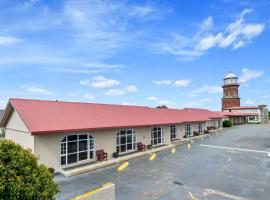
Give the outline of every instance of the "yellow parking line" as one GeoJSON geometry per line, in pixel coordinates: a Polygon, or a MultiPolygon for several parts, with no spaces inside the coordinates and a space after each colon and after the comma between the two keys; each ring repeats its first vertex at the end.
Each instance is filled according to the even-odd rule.
{"type": "Polygon", "coordinates": [[[174,148],[173,147],[171,153],[174,154],[176,153],[176,149],[174,148]]]}
{"type": "Polygon", "coordinates": [[[191,192],[189,192],[189,195],[192,200],[197,200],[199,199],[195,198],[191,192]]]}

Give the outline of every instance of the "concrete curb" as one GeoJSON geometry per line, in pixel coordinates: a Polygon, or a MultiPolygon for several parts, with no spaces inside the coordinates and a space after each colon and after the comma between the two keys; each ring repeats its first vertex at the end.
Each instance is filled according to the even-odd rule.
{"type": "Polygon", "coordinates": [[[123,162],[148,155],[161,151],[173,148],[176,145],[172,144],[169,144],[171,145],[168,145],[149,150],[143,152],[139,152],[122,157],[109,160],[105,162],[97,163],[71,169],[67,170],[61,170],[58,172],[65,176],[68,177],[84,173],[111,166],[116,165],[123,162]]]}
{"type": "Polygon", "coordinates": [[[150,150],[147,150],[143,152],[137,152],[133,154],[127,155],[119,158],[115,158],[104,162],[92,164],[87,165],[71,169],[65,170],[60,170],[59,173],[60,173],[66,177],[77,175],[88,172],[104,168],[122,163],[130,160],[149,155],[162,151],[174,148],[175,147],[180,146],[189,142],[190,139],[195,140],[206,137],[215,133],[222,131],[222,129],[218,130],[212,131],[212,133],[206,134],[201,135],[188,138],[185,138],[180,140],[176,140],[172,142],[172,144],[155,148],[150,150]]]}

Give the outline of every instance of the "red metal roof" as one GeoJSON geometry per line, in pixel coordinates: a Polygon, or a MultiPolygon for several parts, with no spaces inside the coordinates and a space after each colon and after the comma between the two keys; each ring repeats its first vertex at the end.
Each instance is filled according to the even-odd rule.
{"type": "Polygon", "coordinates": [[[257,109],[260,107],[256,106],[242,106],[238,107],[233,107],[225,108],[225,110],[236,109],[257,109]]]}
{"type": "Polygon", "coordinates": [[[231,115],[231,117],[238,116],[257,116],[260,114],[256,113],[242,113],[238,112],[240,113],[236,112],[219,112],[220,115],[221,113],[221,115],[230,117],[231,115]]]}
{"type": "Polygon", "coordinates": [[[223,118],[223,116],[217,113],[204,109],[160,109],[141,106],[135,106],[113,105],[105,104],[87,103],[52,101],[17,99],[10,99],[10,103],[19,114],[29,129],[32,134],[41,134],[73,131],[96,130],[118,128],[127,128],[160,125],[166,125],[183,123],[188,122],[195,122],[206,121],[217,118],[223,118]]]}

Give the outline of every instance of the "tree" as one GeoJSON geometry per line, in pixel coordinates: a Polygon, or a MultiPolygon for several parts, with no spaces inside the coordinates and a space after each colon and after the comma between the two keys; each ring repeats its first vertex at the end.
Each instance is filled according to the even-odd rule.
{"type": "Polygon", "coordinates": [[[9,140],[0,141],[0,199],[18,199],[22,200],[26,199],[45,200],[51,200],[55,199],[55,195],[59,192],[57,184],[53,180],[53,175],[45,165],[37,163],[38,158],[31,153],[31,150],[24,149],[19,145],[9,140]]]}
{"type": "Polygon", "coordinates": [[[165,109],[169,108],[165,105],[159,105],[161,106],[157,106],[156,108],[165,109]]]}

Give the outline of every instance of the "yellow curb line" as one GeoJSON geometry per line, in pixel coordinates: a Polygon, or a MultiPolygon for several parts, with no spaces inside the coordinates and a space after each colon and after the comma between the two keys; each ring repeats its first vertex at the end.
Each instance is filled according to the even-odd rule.
{"type": "Polygon", "coordinates": [[[86,193],[71,199],[69,200],[78,200],[84,198],[93,194],[101,191],[106,187],[113,185],[113,183],[111,182],[104,184],[102,187],[94,189],[86,193]]]}
{"type": "Polygon", "coordinates": [[[176,153],[176,149],[174,148],[173,147],[171,153],[174,154],[176,153]]]}
{"type": "Polygon", "coordinates": [[[152,161],[156,158],[156,153],[154,153],[150,156],[149,160],[152,161]]]}
{"type": "Polygon", "coordinates": [[[125,168],[129,166],[129,162],[125,162],[125,163],[118,167],[118,172],[122,172],[125,168]]]}

